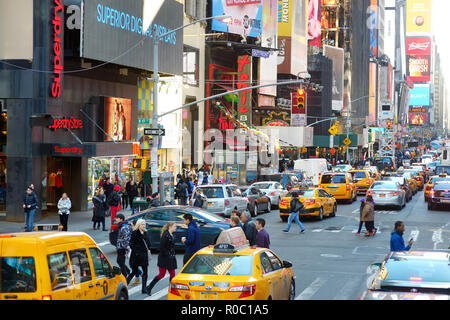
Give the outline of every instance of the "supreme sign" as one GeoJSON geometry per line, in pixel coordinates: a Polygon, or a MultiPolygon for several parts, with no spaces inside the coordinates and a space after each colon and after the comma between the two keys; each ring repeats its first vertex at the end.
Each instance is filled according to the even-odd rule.
{"type": "Polygon", "coordinates": [[[54,13],[52,22],[54,35],[53,42],[53,52],[54,56],[53,61],[53,79],[51,87],[51,96],[55,98],[59,98],[61,94],[61,82],[63,67],[63,63],[62,50],[63,46],[61,33],[63,24],[62,21],[63,13],[63,7],[61,4],[61,0],[54,0],[54,13]],[[58,16],[58,11],[62,15],[58,16]]]}
{"type": "Polygon", "coordinates": [[[65,117],[62,119],[53,119],[53,120],[50,126],[49,124],[49,129],[54,129],[52,130],[56,131],[56,129],[79,129],[83,128],[82,120],[76,119],[74,117],[70,117],[70,118],[65,117]]]}

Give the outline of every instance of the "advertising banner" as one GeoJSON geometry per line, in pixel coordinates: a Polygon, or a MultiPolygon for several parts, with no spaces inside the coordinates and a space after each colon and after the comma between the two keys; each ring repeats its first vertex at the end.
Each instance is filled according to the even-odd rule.
{"type": "Polygon", "coordinates": [[[427,34],[431,33],[431,0],[407,0],[406,23],[406,34],[427,34]]]}
{"type": "Polygon", "coordinates": [[[429,82],[431,79],[431,57],[428,55],[407,55],[407,77],[408,81],[417,82],[429,82]]]}
{"type": "Polygon", "coordinates": [[[394,64],[395,60],[396,42],[396,12],[395,8],[385,9],[384,28],[384,53],[389,57],[392,64],[394,64]]]}
{"type": "MultiPolygon", "coordinates": [[[[105,117],[105,131],[116,141],[122,141],[131,139],[131,110],[132,108],[131,99],[118,98],[114,97],[104,97],[105,117]]],[[[112,141],[107,135],[106,140],[108,141],[112,141]]]]}
{"type": "Polygon", "coordinates": [[[324,44],[324,56],[332,60],[333,62],[332,97],[332,110],[341,111],[343,107],[344,78],[344,49],[330,46],[324,44]]]}
{"type": "Polygon", "coordinates": [[[430,104],[430,84],[415,84],[413,89],[411,89],[410,94],[410,101],[409,105],[412,106],[429,106],[430,104]]]}
{"type": "Polygon", "coordinates": [[[408,122],[410,125],[417,126],[423,126],[429,124],[429,112],[409,112],[408,122]]]}
{"type": "Polygon", "coordinates": [[[430,37],[407,37],[406,40],[406,54],[409,55],[431,55],[432,51],[432,41],[430,37]]]}
{"type": "MultiPolygon", "coordinates": [[[[278,23],[277,19],[278,15],[278,5],[277,0],[263,0],[263,27],[261,40],[261,44],[263,47],[277,49],[277,39],[278,23]]],[[[270,83],[277,83],[277,70],[278,64],[277,51],[266,51],[269,56],[265,58],[260,59],[259,64],[259,74],[262,75],[261,80],[261,84],[270,83]]],[[[276,86],[272,87],[259,88],[259,93],[272,96],[276,96],[276,86]]]]}
{"type": "Polygon", "coordinates": [[[375,57],[379,56],[378,55],[378,32],[379,28],[378,9],[378,0],[370,0],[370,6],[368,10],[369,14],[369,18],[368,23],[370,39],[370,56],[375,57]]]}
{"type": "Polygon", "coordinates": [[[322,47],[321,40],[321,12],[322,0],[309,0],[308,3],[308,46],[314,46],[320,48],[322,47]]]}
{"type": "Polygon", "coordinates": [[[377,85],[376,81],[377,73],[377,64],[375,63],[370,63],[369,66],[369,120],[369,125],[375,125],[376,123],[376,89],[377,85]]]}
{"type": "Polygon", "coordinates": [[[263,0],[212,0],[212,16],[229,15],[233,18],[230,22],[225,22],[214,19],[212,21],[212,30],[216,31],[236,34],[241,35],[244,37],[250,36],[251,37],[261,36],[262,30],[263,0]]]}
{"type": "MultiPolygon", "coordinates": [[[[237,89],[245,88],[250,86],[252,79],[252,57],[248,55],[238,56],[237,66],[238,64],[238,70],[237,89]]],[[[238,120],[243,123],[249,125],[251,124],[250,120],[252,103],[252,90],[247,90],[245,91],[240,91],[238,95],[238,103],[237,108],[238,116],[238,120]]]]}
{"type": "MultiPolygon", "coordinates": [[[[81,57],[102,61],[107,61],[115,64],[147,70],[153,70],[153,29],[157,29],[160,35],[183,25],[183,5],[174,0],[165,0],[161,7],[155,6],[144,6],[144,0],[125,1],[121,0],[85,0],[82,4],[83,10],[81,36],[81,57]],[[156,15],[147,31],[144,30],[144,17],[156,15]]],[[[167,35],[159,41],[159,71],[170,74],[181,75],[183,71],[183,33],[182,29],[175,33],[167,35]]]]}

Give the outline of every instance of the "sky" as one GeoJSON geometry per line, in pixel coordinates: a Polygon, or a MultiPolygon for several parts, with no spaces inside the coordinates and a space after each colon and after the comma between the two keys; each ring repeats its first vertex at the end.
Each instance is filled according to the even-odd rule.
{"type": "Polygon", "coordinates": [[[443,71],[445,80],[450,84],[450,40],[449,42],[450,32],[448,27],[450,20],[450,0],[432,0],[432,33],[434,34],[440,55],[441,58],[442,70],[443,71]]]}

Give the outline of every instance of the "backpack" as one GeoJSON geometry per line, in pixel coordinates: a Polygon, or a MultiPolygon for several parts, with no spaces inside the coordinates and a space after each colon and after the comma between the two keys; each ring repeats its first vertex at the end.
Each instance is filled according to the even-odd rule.
{"type": "Polygon", "coordinates": [[[297,199],[296,200],[292,200],[294,205],[293,206],[291,202],[290,211],[292,213],[299,213],[304,207],[303,203],[297,199]]]}

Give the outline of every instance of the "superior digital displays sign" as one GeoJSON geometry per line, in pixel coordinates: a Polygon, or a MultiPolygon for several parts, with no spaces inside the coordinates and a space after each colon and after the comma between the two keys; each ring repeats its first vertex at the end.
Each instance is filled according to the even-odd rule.
{"type": "Polygon", "coordinates": [[[428,84],[415,84],[413,89],[410,92],[410,106],[429,106],[430,104],[430,85],[428,84]]]}

